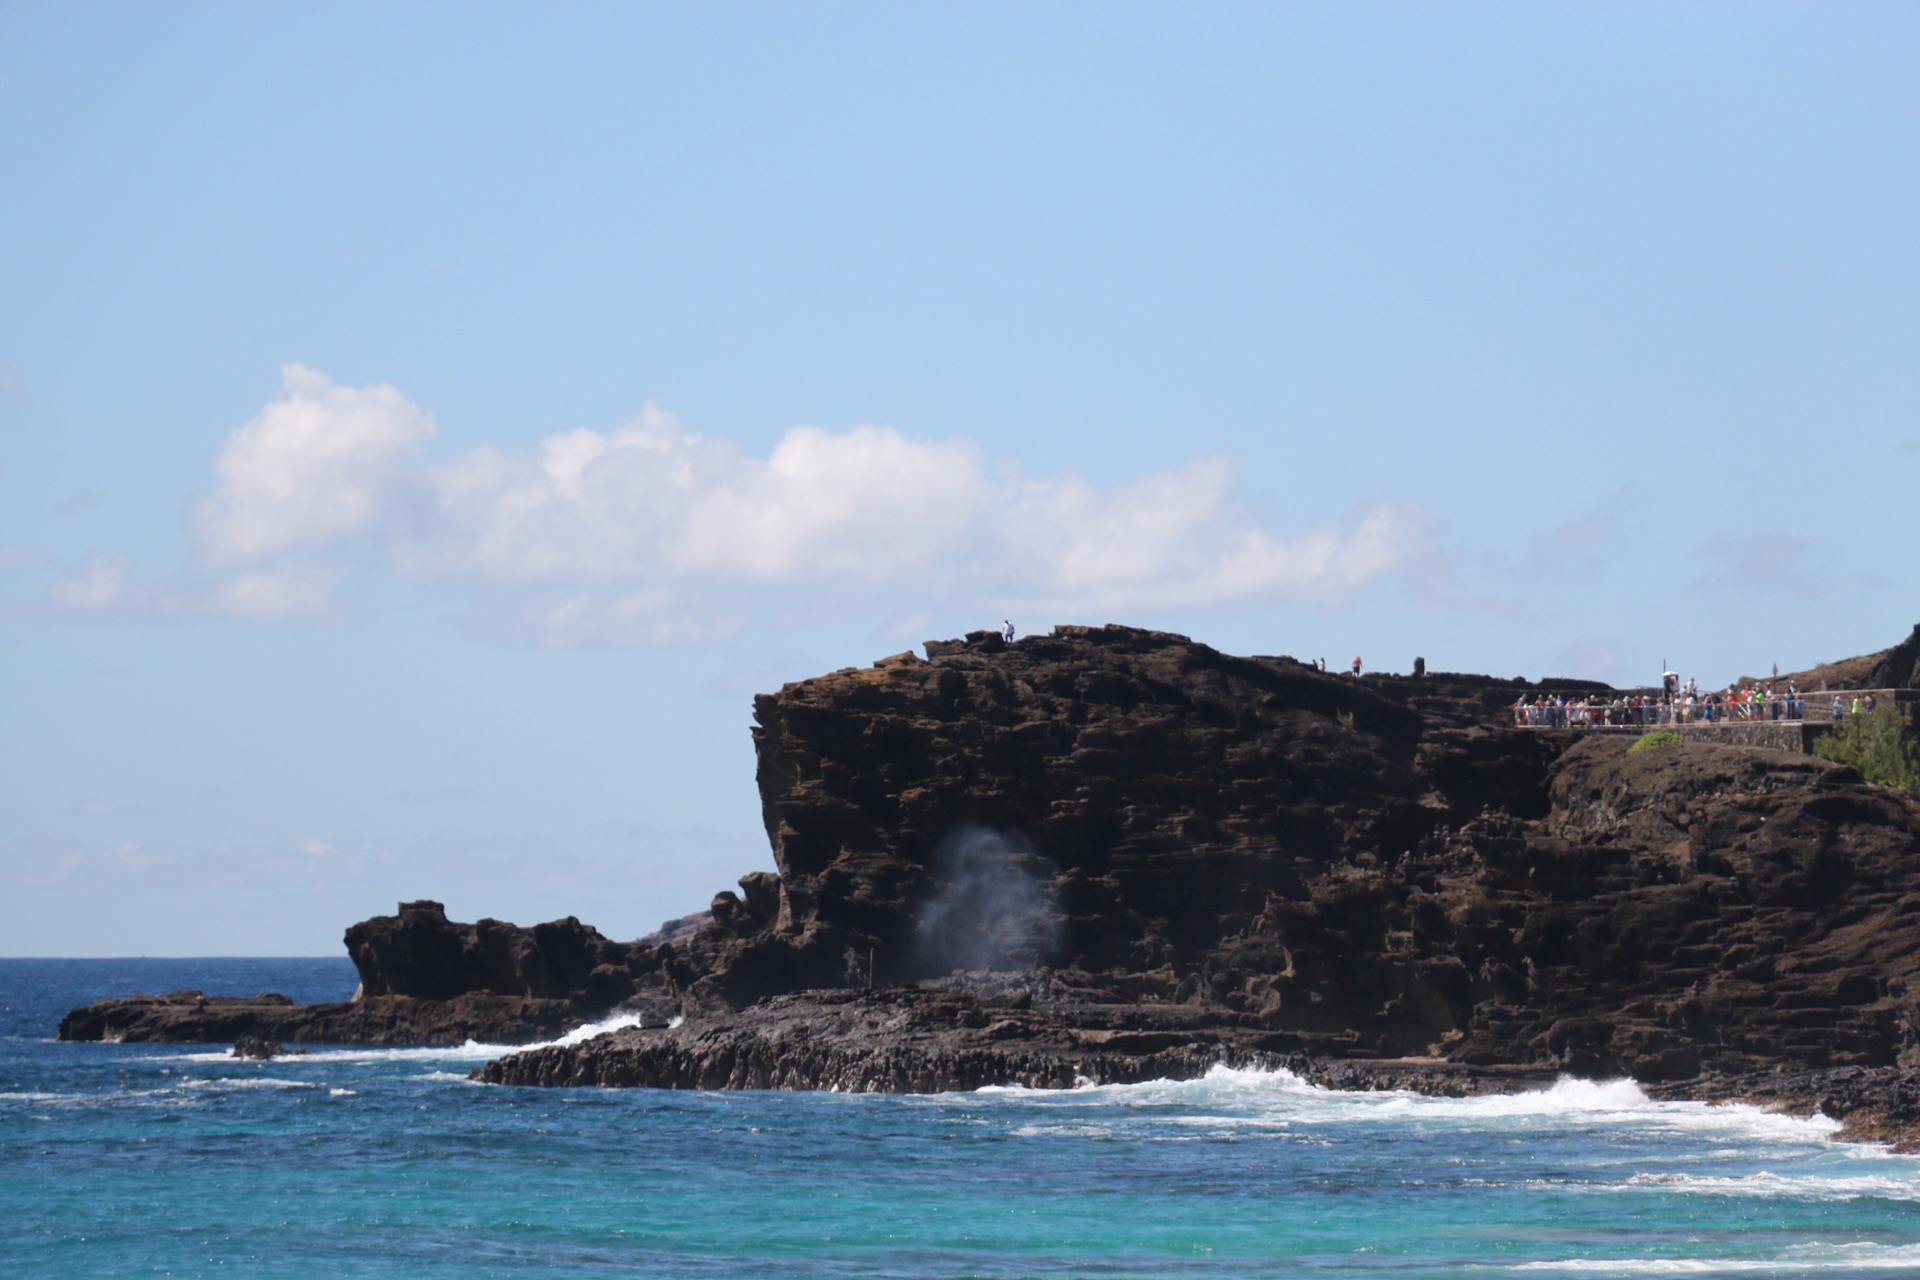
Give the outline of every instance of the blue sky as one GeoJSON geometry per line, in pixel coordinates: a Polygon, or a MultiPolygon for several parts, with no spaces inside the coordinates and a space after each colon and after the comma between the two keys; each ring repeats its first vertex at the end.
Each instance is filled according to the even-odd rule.
{"type": "Polygon", "coordinates": [[[633,937],[770,862],[752,783],[751,694],[983,625],[1121,621],[1184,632],[1228,650],[1638,683],[1669,661],[1707,683],[1888,646],[1920,620],[1920,77],[1920,8],[1896,5],[3,5],[0,9],[0,954],[336,954],[344,925],[414,896],[442,897],[457,917],[581,918],[633,937]]]}

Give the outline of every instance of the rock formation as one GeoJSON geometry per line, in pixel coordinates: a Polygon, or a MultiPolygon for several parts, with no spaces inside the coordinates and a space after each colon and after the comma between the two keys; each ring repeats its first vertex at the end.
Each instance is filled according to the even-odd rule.
{"type": "Polygon", "coordinates": [[[208,997],[197,991],[104,1000],[69,1013],[57,1032],[61,1040],[196,1041],[254,1040],[372,1044],[524,1043],[553,1038],[622,1004],[638,1011],[656,1010],[662,1023],[678,1008],[674,982],[664,971],[672,956],[642,943],[614,943],[573,917],[525,928],[486,918],[474,924],[450,922],[438,901],[402,902],[396,916],[371,918],[347,929],[345,943],[361,977],[361,989],[353,1001],[299,1006],[275,993],[246,998],[208,997]]]}
{"type": "Polygon", "coordinates": [[[1912,634],[1900,644],[1882,654],[1867,677],[1864,688],[1920,688],[1920,625],[1916,625],[1912,634]]]}
{"type": "MultiPolygon", "coordinates": [[[[1633,753],[1631,738],[1512,728],[1507,706],[1540,687],[1481,676],[1351,677],[1282,658],[1235,658],[1164,632],[1070,627],[1008,646],[989,631],[784,687],[754,703],[762,810],[778,873],[756,872],[714,899],[706,926],[649,943],[612,943],[572,919],[527,930],[490,921],[456,926],[433,904],[410,904],[347,935],[366,987],[362,1019],[385,1002],[521,1001],[522,1041],[551,1035],[553,1010],[578,1019],[624,1004],[650,1010],[643,1027],[490,1063],[481,1078],[510,1083],[917,1089],[1193,1074],[1217,1062],[1288,1063],[1316,1078],[1499,1089],[1543,1071],[1630,1075],[1704,1093],[1781,1068],[1864,1114],[1902,1116],[1902,1066],[1920,1062],[1920,800],[1799,753],[1697,742],[1633,753]]],[[[363,1037],[332,1012],[298,1028],[267,1019],[252,1032],[285,1040],[363,1037]]],[[[1920,634],[1879,661],[1898,667],[1920,634]]]]}
{"type": "MultiPolygon", "coordinates": [[[[999,956],[962,955],[962,967],[1035,970],[1074,999],[1040,1003],[1054,1041],[1076,1047],[1144,1006],[1179,1006],[1235,1051],[1378,1059],[1415,1056],[1667,1079],[1786,1066],[1888,1065],[1913,1052],[1920,907],[1920,803],[1806,755],[1703,744],[1630,754],[1630,741],[1508,728],[1512,682],[1440,675],[1416,681],[1327,675],[1285,659],[1234,659],[1178,637],[1111,628],[1067,629],[1005,649],[991,633],[790,686],[756,701],[763,810],[781,874],[742,923],[715,905],[730,939],[709,949],[688,1005],[710,1012],[674,1032],[627,1032],[633,1070],[655,1080],[697,1084],[718,1070],[688,1047],[710,1028],[752,1038],[757,1018],[728,1012],[785,989],[897,984],[947,973],[953,936],[999,946],[999,956]]],[[[525,1078],[594,1078],[592,1068],[528,1065],[525,1078]]],[[[895,1013],[913,1023],[949,1016],[916,1008],[895,1013]]],[[[520,1079],[509,1061],[489,1078],[520,1079]]]]}

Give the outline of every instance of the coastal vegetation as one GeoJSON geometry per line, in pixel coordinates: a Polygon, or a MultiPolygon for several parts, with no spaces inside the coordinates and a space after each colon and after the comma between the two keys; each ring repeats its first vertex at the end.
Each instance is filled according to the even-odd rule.
{"type": "Polygon", "coordinates": [[[1629,754],[1637,754],[1641,752],[1682,745],[1683,739],[1679,734],[1664,730],[1659,730],[1641,736],[1629,750],[1629,754]]]}
{"type": "Polygon", "coordinates": [[[1870,783],[1903,789],[1920,795],[1920,737],[1907,715],[1897,706],[1887,705],[1848,718],[1816,740],[1811,750],[1814,755],[1855,768],[1870,783]]]}

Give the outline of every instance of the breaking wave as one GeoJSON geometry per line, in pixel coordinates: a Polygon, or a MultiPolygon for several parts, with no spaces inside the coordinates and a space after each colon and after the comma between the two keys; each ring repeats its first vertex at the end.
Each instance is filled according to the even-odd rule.
{"type": "MultiPolygon", "coordinates": [[[[414,1046],[396,1047],[362,1046],[311,1049],[304,1052],[292,1052],[271,1060],[276,1067],[335,1063],[368,1064],[406,1062],[465,1062],[482,1063],[509,1054],[543,1048],[572,1046],[613,1031],[645,1024],[643,1016],[635,1014],[621,1014],[577,1027],[552,1040],[528,1044],[501,1044],[468,1040],[457,1046],[414,1046]]],[[[167,1060],[206,1064],[242,1062],[227,1050],[161,1055],[167,1060]]]]}
{"type": "Polygon", "coordinates": [[[1347,1091],[1318,1086],[1285,1069],[1263,1070],[1215,1066],[1203,1077],[1187,1081],[1161,1080],[1133,1084],[1087,1085],[1063,1092],[1012,1086],[983,1088],[973,1095],[1018,1097],[1045,1107],[1185,1108],[1198,1113],[1184,1122],[1279,1127],[1379,1122],[1519,1126],[1609,1126],[1653,1132],[1683,1132],[1711,1138],[1756,1140],[1763,1143],[1823,1144],[1842,1126],[1826,1116],[1798,1117],[1770,1113],[1749,1105],[1654,1101],[1630,1079],[1597,1081],[1565,1076],[1547,1088],[1467,1097],[1438,1097],[1403,1090],[1347,1091]]]}
{"type": "Polygon", "coordinates": [[[1782,1250],[1778,1254],[1760,1257],[1639,1258],[1589,1258],[1533,1261],[1512,1266],[1507,1269],[1522,1272],[1597,1274],[1612,1276],[1667,1275],[1789,1275],[1812,1271],[1856,1272],[1901,1270],[1911,1273],[1920,1268],[1920,1246],[1859,1243],[1816,1244],[1782,1250]]]}

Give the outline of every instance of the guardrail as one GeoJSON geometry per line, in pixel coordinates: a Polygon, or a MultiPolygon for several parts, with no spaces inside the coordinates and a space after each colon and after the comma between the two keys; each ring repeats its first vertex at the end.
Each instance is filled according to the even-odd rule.
{"type": "Polygon", "coordinates": [[[1516,727],[1550,729],[1641,729],[1740,724],[1832,723],[1858,712],[1886,705],[1904,705],[1920,702],[1920,689],[1880,689],[1803,693],[1790,697],[1783,694],[1757,701],[1731,700],[1724,694],[1703,696],[1690,705],[1651,695],[1625,695],[1605,700],[1585,697],[1543,704],[1537,701],[1513,707],[1516,727]]]}

